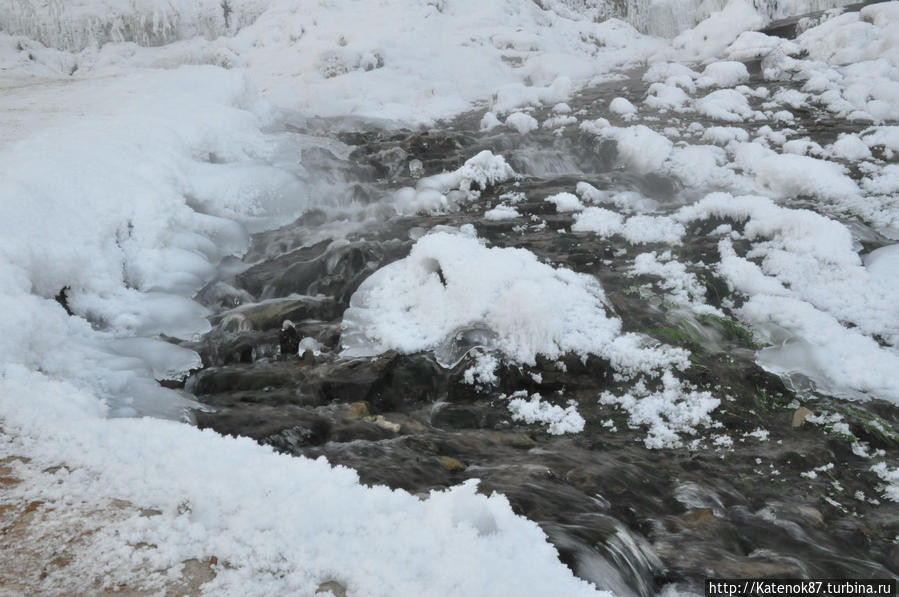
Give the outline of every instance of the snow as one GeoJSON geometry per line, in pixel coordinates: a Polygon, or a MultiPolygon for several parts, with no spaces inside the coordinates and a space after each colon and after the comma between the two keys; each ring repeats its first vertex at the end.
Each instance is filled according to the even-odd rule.
{"type": "Polygon", "coordinates": [[[393,206],[399,214],[408,214],[423,213],[432,215],[457,210],[462,203],[477,200],[481,191],[502,182],[515,178],[517,174],[502,156],[495,155],[488,150],[484,150],[468,160],[459,168],[451,172],[446,172],[419,179],[415,188],[405,187],[398,189],[394,194],[393,206]]]}
{"type": "Polygon", "coordinates": [[[658,110],[669,110],[682,111],[690,101],[690,97],[684,90],[677,86],[660,83],[652,83],[648,91],[647,97],[644,101],[645,106],[658,110]]]}
{"type": "MultiPolygon", "coordinates": [[[[594,589],[558,563],[556,551],[536,524],[515,515],[505,497],[477,495],[475,480],[421,499],[406,492],[360,485],[356,472],[319,461],[281,455],[246,438],[232,438],[161,419],[102,419],[99,399],[75,386],[11,365],[0,379],[0,396],[6,433],[14,433],[19,444],[2,449],[24,450],[42,467],[58,465],[63,454],[67,468],[48,476],[39,476],[33,497],[55,505],[61,519],[84,503],[104,506],[113,497],[161,512],[149,519],[138,510],[106,523],[85,538],[68,570],[95,570],[109,585],[156,588],[169,569],[176,569],[188,558],[219,560],[215,578],[203,587],[204,594],[261,596],[275,593],[314,594],[319,583],[335,578],[350,590],[379,594],[420,594],[442,586],[455,586],[466,592],[595,595],[594,589]],[[19,398],[30,395],[30,404],[19,398]]],[[[68,593],[95,592],[91,579],[69,575],[68,593]]]]}
{"type": "Polygon", "coordinates": [[[685,231],[682,224],[666,216],[658,216],[636,215],[626,219],[620,214],[601,207],[588,207],[579,214],[575,214],[572,232],[592,232],[604,238],[619,234],[632,244],[660,243],[671,244],[679,244],[685,231]]]}
{"type": "Polygon", "coordinates": [[[418,240],[407,257],[384,267],[365,280],[351,298],[349,309],[344,314],[341,340],[344,357],[374,355],[393,349],[403,353],[438,351],[461,334],[477,331],[480,343],[514,362],[534,364],[538,353],[554,360],[567,352],[605,356],[623,370],[658,367],[683,363],[684,353],[675,349],[642,347],[640,337],[620,333],[621,321],[607,312],[604,293],[596,278],[540,263],[529,250],[509,248],[489,248],[476,238],[470,226],[457,230],[440,227],[418,240]]]}
{"type": "Polygon", "coordinates": [[[753,7],[743,0],[729,0],[721,10],[712,13],[704,20],[691,29],[683,32],[672,41],[672,46],[683,56],[703,60],[719,55],[745,31],[760,28],[763,23],[763,19],[753,7]]]}
{"type": "Polygon", "coordinates": [[[618,159],[622,164],[640,174],[658,171],[670,153],[673,145],[667,138],[644,125],[641,124],[624,128],[608,127],[598,130],[601,136],[614,139],[617,143],[618,159]]]}
{"type": "Polygon", "coordinates": [[[600,404],[614,405],[628,412],[628,425],[632,427],[647,427],[647,434],[643,441],[646,447],[652,449],[674,448],[683,446],[683,434],[695,434],[698,427],[707,427],[712,424],[711,413],[720,405],[720,400],[707,391],[695,391],[678,379],[670,372],[666,372],[662,377],[662,388],[652,392],[641,382],[635,385],[633,391],[619,396],[605,391],[600,398],[600,404]]]}
{"type": "Polygon", "coordinates": [[[627,117],[636,114],[637,109],[628,99],[621,97],[616,97],[609,103],[609,111],[623,117],[627,117]]]}
{"type": "Polygon", "coordinates": [[[578,197],[572,193],[562,192],[546,197],[544,201],[555,205],[557,213],[576,212],[584,210],[584,206],[578,197]]]}
{"type": "Polygon", "coordinates": [[[495,372],[499,365],[499,360],[493,355],[487,352],[481,351],[476,351],[476,360],[475,364],[464,372],[463,378],[463,382],[472,385],[476,384],[480,385],[493,384],[499,382],[495,372]]]}
{"type": "MultiPolygon", "coordinates": [[[[758,352],[759,363],[789,380],[801,372],[821,391],[856,401],[876,397],[899,404],[898,244],[859,255],[859,229],[878,242],[899,237],[899,165],[886,163],[899,151],[899,51],[899,8],[888,2],[831,18],[789,42],[750,30],[786,13],[825,7],[817,0],[770,2],[668,0],[631,3],[628,17],[643,30],[679,34],[671,43],[641,35],[603,6],[562,1],[485,3],[392,0],[362,13],[354,1],[210,0],[73,0],[67,3],[20,0],[0,11],[0,410],[4,432],[0,455],[29,455],[22,495],[52,504],[63,518],[73,505],[128,500],[136,507],[87,537],[72,569],[91,571],[115,588],[119,583],[155,590],[187,558],[222,561],[205,594],[313,594],[321,582],[333,577],[358,594],[422,594],[448,587],[459,593],[554,595],[597,594],[565,568],[537,525],[514,515],[505,497],[477,495],[475,481],[424,497],[359,484],[356,473],[327,463],[279,455],[246,439],[226,438],[177,422],[194,403],[187,394],[160,387],[156,379],[180,378],[201,365],[198,354],[160,339],[160,333],[187,340],[210,329],[206,310],[189,298],[214,276],[220,259],[246,251],[250,233],[286,223],[308,209],[351,204],[340,179],[327,181],[302,156],[310,148],[347,160],[350,148],[334,140],[278,130],[312,116],[343,118],[347,128],[432,125],[478,105],[484,131],[504,126],[523,135],[539,128],[533,106],[554,107],[542,126],[553,129],[578,122],[567,103],[586,84],[619,76],[612,71],[650,64],[643,77],[651,86],[640,108],[618,96],[608,110],[632,124],[653,109],[735,123],[769,119],[752,140],[743,128],[694,124],[687,130],[707,146],[673,142],[680,123],[660,134],[643,124],[618,128],[602,118],[581,122],[581,130],[616,143],[618,163],[632,175],[671,175],[695,197],[709,188],[725,188],[671,214],[640,193],[609,193],[582,181],[575,191],[546,198],[561,212],[572,212],[572,232],[619,236],[631,244],[681,244],[687,223],[711,217],[726,219],[714,269],[742,296],[734,313],[770,346],[758,352]],[[809,104],[859,125],[823,147],[784,125],[809,104]],[[769,81],[792,80],[800,89],[750,90],[744,60],[757,60],[769,81]],[[793,200],[811,200],[819,213],[788,207],[793,200]],[[163,513],[148,520],[136,508],[154,508],[163,513]],[[53,297],[64,291],[70,314],[53,297]],[[835,218],[862,219],[851,228],[835,218]]],[[[471,229],[437,228],[417,240],[409,256],[379,270],[354,295],[342,329],[345,356],[427,350],[441,354],[459,338],[481,345],[463,378],[476,385],[493,384],[501,359],[533,364],[537,355],[598,354],[636,382],[624,395],[602,394],[601,403],[622,408],[649,448],[675,448],[711,421],[721,399],[678,380],[672,370],[688,367],[688,353],[623,330],[595,277],[539,262],[529,251],[486,246],[471,229]],[[661,374],[660,386],[640,378],[661,374]]],[[[387,193],[385,202],[399,214],[446,214],[480,198],[483,190],[518,177],[504,157],[485,149],[455,171],[439,173],[387,193]]],[[[662,249],[637,254],[628,275],[650,276],[672,303],[712,313],[692,266],[662,249]]],[[[586,422],[576,409],[524,394],[509,400],[513,420],[546,425],[551,434],[581,432],[586,422]]],[[[895,470],[880,462],[872,467],[889,499],[897,500],[895,470]]],[[[483,213],[488,222],[521,217],[511,199],[483,213]]],[[[97,590],[88,576],[69,579],[76,594],[97,590]]],[[[300,350],[321,348],[307,337],[300,350]]]]}
{"type": "Polygon", "coordinates": [[[486,220],[497,221],[519,218],[522,217],[515,207],[501,204],[483,213],[486,220]]]}
{"type": "Polygon", "coordinates": [[[742,62],[730,61],[721,61],[708,64],[696,82],[698,87],[732,87],[749,81],[749,73],[746,67],[742,62]]]}
{"type": "Polygon", "coordinates": [[[505,121],[505,125],[521,134],[525,134],[540,127],[539,126],[538,121],[533,117],[528,114],[520,112],[515,112],[507,117],[505,121]]]}
{"type": "Polygon", "coordinates": [[[534,393],[526,400],[527,395],[524,391],[513,394],[509,402],[508,407],[514,421],[522,421],[528,424],[540,423],[547,425],[547,432],[553,435],[562,435],[568,433],[577,433],[583,431],[585,425],[585,421],[573,404],[564,408],[550,403],[543,400],[540,394],[534,393]]]}
{"type": "Polygon", "coordinates": [[[728,238],[719,242],[722,259],[718,270],[732,286],[750,297],[739,311],[756,329],[781,345],[763,350],[759,357],[768,368],[781,373],[799,371],[814,379],[821,390],[856,398],[871,394],[894,402],[899,401],[899,386],[892,371],[899,365],[899,358],[891,347],[880,347],[875,335],[894,347],[899,341],[899,309],[892,298],[898,290],[896,276],[876,265],[882,259],[887,265],[894,259],[890,249],[868,259],[874,263],[873,272],[864,266],[855,249],[851,233],[843,224],[811,211],[777,206],[769,198],[712,193],[696,204],[682,208],[677,217],[684,222],[711,216],[727,217],[746,222],[743,235],[753,243],[745,256],[738,256],[728,238]]]}
{"type": "Polygon", "coordinates": [[[246,70],[256,88],[276,105],[320,116],[345,115],[418,124],[452,116],[493,95],[495,112],[507,112],[532,103],[554,104],[566,101],[573,89],[616,67],[635,65],[663,46],[663,42],[640,35],[633,27],[615,18],[596,22],[574,15],[568,18],[531,2],[466,5],[461,3],[395,0],[359,16],[359,4],[350,0],[334,0],[323,11],[316,0],[232,0],[227,24],[220,1],[141,0],[125,5],[107,0],[80,0],[52,9],[45,3],[27,0],[0,14],[0,29],[13,35],[24,34],[65,52],[43,63],[65,77],[76,63],[78,76],[115,74],[135,67],[170,68],[185,64],[210,64],[246,70]]]}
{"type": "Polygon", "coordinates": [[[741,122],[754,116],[754,112],[751,108],[745,96],[734,89],[718,89],[695,101],[695,107],[698,112],[713,119],[734,122],[741,122]]]}

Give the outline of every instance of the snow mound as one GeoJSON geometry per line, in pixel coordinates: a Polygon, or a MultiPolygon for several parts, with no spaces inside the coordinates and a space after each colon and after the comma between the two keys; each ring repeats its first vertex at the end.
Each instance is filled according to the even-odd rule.
{"type": "Polygon", "coordinates": [[[605,357],[622,369],[658,368],[667,364],[685,365],[684,351],[648,345],[632,334],[620,335],[621,321],[608,313],[604,293],[596,278],[540,263],[534,254],[524,249],[487,247],[475,237],[471,226],[459,230],[439,229],[419,239],[406,258],[382,268],[365,280],[352,297],[342,323],[342,344],[344,357],[367,356],[393,349],[405,353],[428,351],[445,352],[446,346],[464,337],[477,337],[477,343],[496,350],[512,361],[533,364],[538,353],[555,359],[570,351],[583,356],[594,354],[605,357]]]}

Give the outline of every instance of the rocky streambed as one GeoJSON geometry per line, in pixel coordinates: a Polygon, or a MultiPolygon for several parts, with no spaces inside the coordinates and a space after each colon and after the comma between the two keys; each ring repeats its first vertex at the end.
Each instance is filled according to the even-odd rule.
{"type": "MultiPolygon", "coordinates": [[[[430,130],[384,130],[365,122],[342,134],[336,121],[307,121],[299,132],[335,135],[351,151],[347,159],[319,150],[302,158],[323,164],[346,184],[341,207],[313,209],[291,225],[256,235],[245,258],[223,264],[220,276],[196,297],[214,312],[212,332],[189,346],[202,356],[204,367],[187,378],[186,388],[205,406],[194,413],[197,425],[223,433],[245,435],[278,450],[352,467],[363,481],[422,494],[478,478],[481,492],[502,492],[518,513],[540,524],[574,573],[618,594],[647,596],[674,589],[701,592],[706,577],[892,577],[899,573],[899,507],[881,496],[882,481],[858,446],[896,458],[899,448],[897,409],[885,400],[846,401],[815,390],[815,384],[799,375],[779,377],[757,365],[760,338],[734,314],[744,299],[718,274],[720,225],[740,230],[740,222],[717,218],[689,222],[681,243],[632,243],[621,237],[572,232],[572,215],[543,200],[585,182],[607,194],[632,192],[651,205],[653,214],[669,214],[716,188],[684,184],[683,179],[621,167],[616,142],[599,140],[579,126],[542,127],[522,135],[505,127],[481,130],[482,109],[430,130]],[[538,357],[532,366],[501,360],[490,384],[468,373],[484,356],[476,338],[458,337],[439,354],[386,352],[372,357],[341,358],[341,320],[354,292],[375,271],[406,256],[416,239],[435,226],[459,227],[470,223],[489,246],[526,248],[545,263],[597,277],[623,329],[690,352],[690,366],[678,374],[678,382],[720,398],[709,425],[695,427],[677,447],[647,448],[647,429],[603,393],[622,395],[633,387],[605,358],[570,354],[556,360],[538,357]],[[454,170],[484,149],[503,156],[521,177],[484,188],[477,199],[435,215],[397,215],[390,198],[397,188],[414,185],[420,177],[454,170]],[[672,300],[666,277],[633,272],[634,258],[651,250],[684,264],[718,314],[698,313],[672,300]],[[574,406],[585,422],[581,432],[553,435],[545,425],[515,419],[508,398],[523,390],[559,407],[574,406]],[[519,216],[500,220],[484,214],[500,203],[513,205],[519,216]],[[821,422],[821,413],[840,414],[840,424],[821,422]]],[[[607,109],[615,96],[641,103],[649,88],[639,72],[581,91],[566,106],[583,121],[603,116],[620,123],[607,109]]],[[[677,141],[693,142],[703,128],[722,124],[702,115],[668,112],[643,115],[638,122],[677,141]]],[[[789,127],[821,144],[863,127],[800,105],[789,127]]],[[[865,252],[890,243],[872,231],[861,240],[865,252]]],[[[537,122],[568,114],[546,107],[530,112],[537,122]]],[[[764,86],[760,63],[749,63],[751,88],[764,86]]],[[[735,123],[753,137],[770,121],[735,123]]],[[[798,199],[792,206],[820,209],[811,199],[798,199]]]]}

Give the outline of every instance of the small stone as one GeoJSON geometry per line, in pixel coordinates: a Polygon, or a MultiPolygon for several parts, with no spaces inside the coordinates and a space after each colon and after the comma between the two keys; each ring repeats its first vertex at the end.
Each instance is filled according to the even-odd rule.
{"type": "Polygon", "coordinates": [[[315,356],[313,351],[307,348],[302,354],[299,361],[299,365],[311,365],[315,364],[315,356]]]}
{"type": "Polygon", "coordinates": [[[414,159],[409,162],[409,173],[412,178],[420,178],[424,174],[424,170],[422,161],[418,159],[414,159]]]}
{"type": "Polygon", "coordinates": [[[209,564],[210,566],[214,566],[218,564],[218,559],[215,555],[211,556],[209,560],[209,564]]]}
{"type": "Polygon", "coordinates": [[[329,592],[335,596],[333,597],[347,597],[346,588],[335,580],[329,580],[321,583],[316,590],[316,594],[329,592]]]}
{"type": "Polygon", "coordinates": [[[466,465],[457,459],[447,456],[440,456],[439,458],[440,462],[444,469],[450,472],[457,471],[464,471],[467,467],[466,465]]]}
{"type": "Polygon", "coordinates": [[[370,416],[370,404],[366,401],[358,401],[350,404],[344,415],[346,418],[353,419],[362,419],[370,416]]]}
{"type": "Polygon", "coordinates": [[[690,512],[683,516],[684,523],[691,529],[717,524],[717,518],[711,509],[707,508],[702,508],[690,512]]]}
{"type": "Polygon", "coordinates": [[[392,432],[397,433],[401,430],[401,425],[390,421],[384,418],[383,415],[378,415],[374,417],[366,417],[362,420],[373,423],[377,426],[392,432]]]}
{"type": "Polygon", "coordinates": [[[805,407],[799,407],[794,413],[792,419],[792,427],[795,429],[802,427],[806,420],[807,416],[813,415],[812,411],[805,407]]]}

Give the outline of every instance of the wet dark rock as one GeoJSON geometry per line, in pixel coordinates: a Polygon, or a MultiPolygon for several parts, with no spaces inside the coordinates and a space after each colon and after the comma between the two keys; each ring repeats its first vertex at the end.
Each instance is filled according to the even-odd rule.
{"type": "Polygon", "coordinates": [[[290,324],[283,327],[279,332],[278,338],[281,355],[295,355],[298,353],[300,341],[301,339],[294,325],[290,324]]]}
{"type": "Polygon", "coordinates": [[[252,367],[236,365],[204,369],[190,378],[187,386],[190,391],[199,396],[221,393],[282,388],[297,388],[302,377],[297,372],[294,366],[276,363],[259,363],[252,367]]]}
{"type": "Polygon", "coordinates": [[[292,406],[280,407],[258,406],[251,410],[243,409],[239,410],[223,409],[214,413],[197,413],[197,425],[201,428],[210,428],[224,435],[242,435],[272,446],[283,451],[292,451],[301,446],[319,445],[328,439],[331,426],[327,419],[304,409],[292,406]]]}
{"type": "Polygon", "coordinates": [[[455,404],[445,404],[436,407],[431,417],[431,424],[436,427],[446,429],[464,429],[477,428],[481,426],[481,417],[478,412],[474,409],[455,404]]]}

